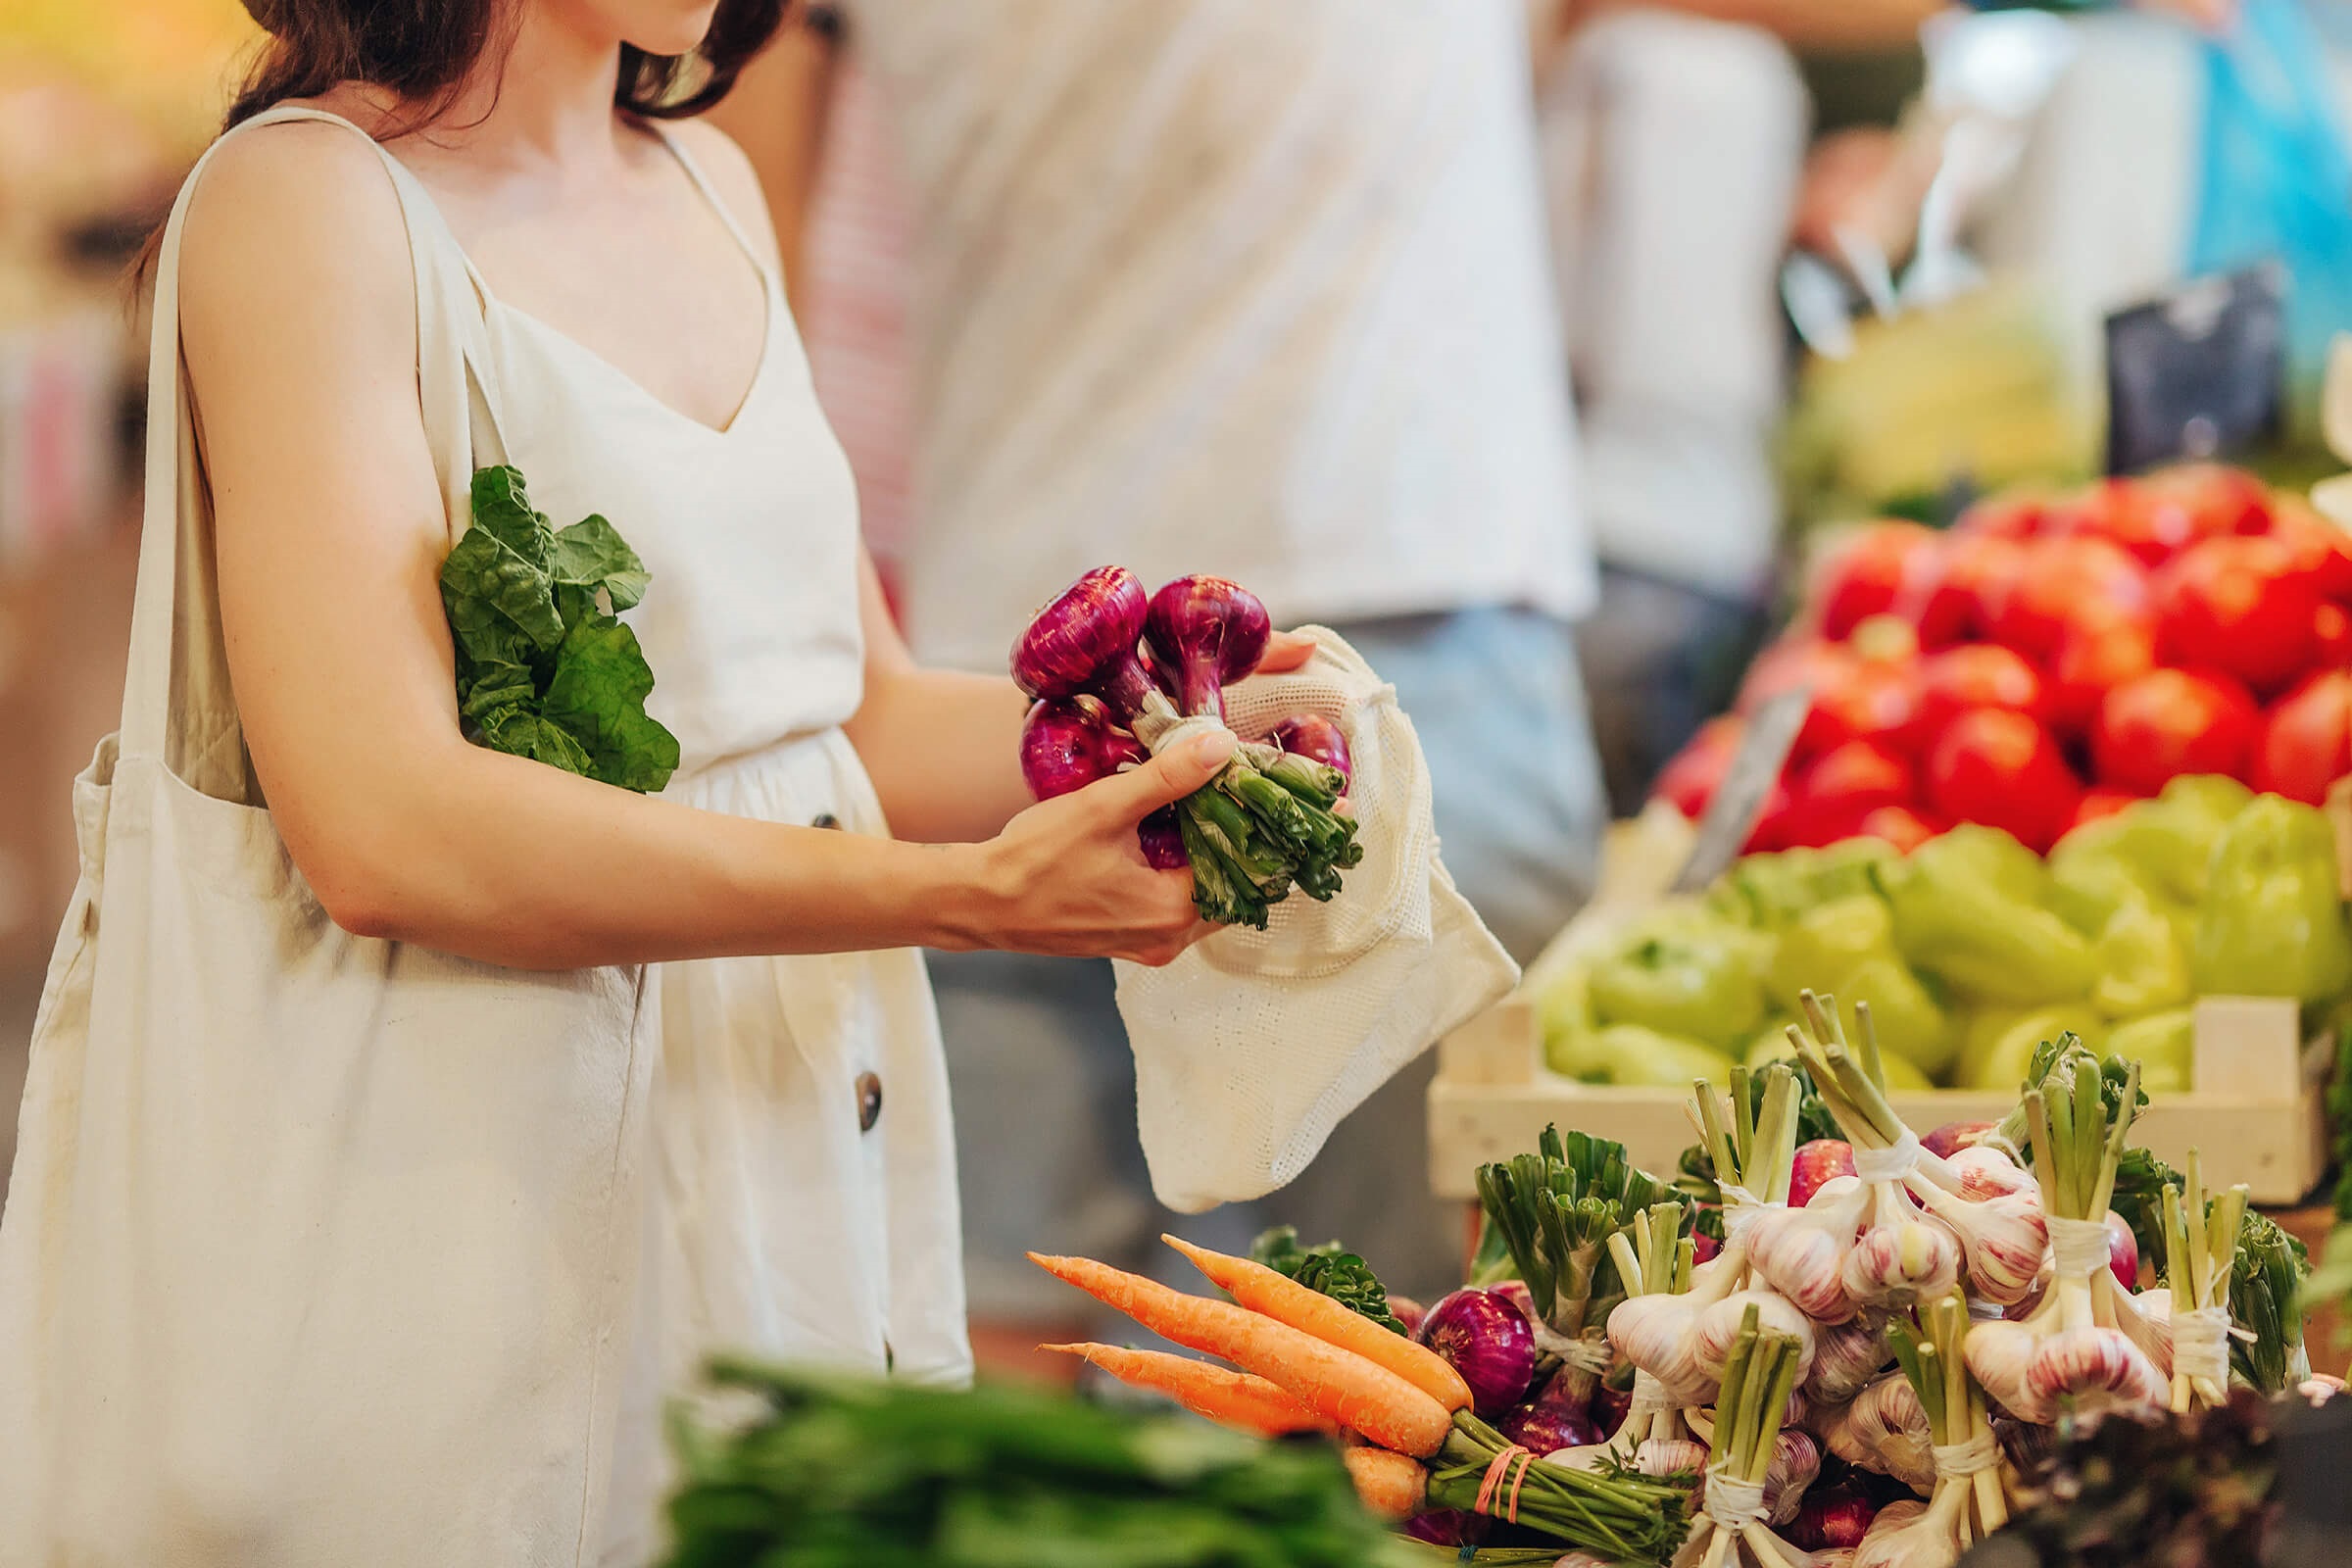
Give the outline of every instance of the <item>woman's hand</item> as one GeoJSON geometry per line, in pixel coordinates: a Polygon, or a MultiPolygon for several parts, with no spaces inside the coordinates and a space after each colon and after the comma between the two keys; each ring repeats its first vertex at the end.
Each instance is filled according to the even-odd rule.
{"type": "Polygon", "coordinates": [[[1206,784],[1233,755],[1232,736],[1212,732],[1156,757],[1144,765],[1030,808],[1013,818],[1000,837],[981,847],[976,907],[967,921],[967,945],[1054,956],[1117,957],[1152,966],[1165,965],[1215,927],[1200,919],[1194,908],[1190,871],[1152,869],[1143,858],[1136,830],[1147,815],[1206,784]]]}

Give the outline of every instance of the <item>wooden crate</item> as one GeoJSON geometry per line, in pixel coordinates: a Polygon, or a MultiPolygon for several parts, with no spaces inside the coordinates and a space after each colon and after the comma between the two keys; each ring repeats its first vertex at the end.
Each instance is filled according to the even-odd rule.
{"type": "MultiPolygon", "coordinates": [[[[2301,1041],[2296,1004],[2283,999],[2216,997],[2195,1004],[2193,1086],[2189,1093],[2154,1096],[2136,1123],[2133,1139],[2178,1166],[2193,1145],[2200,1152],[2206,1181],[2216,1187],[2245,1182],[2256,1203],[2291,1204],[2313,1192],[2326,1172],[2329,1151],[2323,1094],[2334,1051],[2332,1037],[2301,1041]]],[[[1431,1180],[1439,1197],[1472,1198],[1477,1166],[1531,1150],[1547,1122],[1621,1141],[1636,1162],[1657,1174],[1670,1175],[1683,1150],[1698,1140],[1687,1109],[1689,1090],[1587,1085],[1549,1072],[1534,1006],[1516,994],[1442,1041],[1438,1072],[1429,1094],[1431,1180]]],[[[1954,1120],[1996,1120],[2015,1104],[2014,1094],[1938,1090],[1890,1095],[1895,1109],[1921,1134],[1954,1120]]]]}

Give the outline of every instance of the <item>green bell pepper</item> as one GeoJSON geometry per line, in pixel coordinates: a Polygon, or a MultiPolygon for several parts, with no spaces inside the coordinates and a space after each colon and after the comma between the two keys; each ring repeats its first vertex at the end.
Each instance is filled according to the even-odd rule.
{"type": "Polygon", "coordinates": [[[1965,1048],[1957,1079],[1960,1087],[1988,1092],[2019,1093],[2036,1049],[2071,1029],[2096,1052],[2103,1030],[2084,1030],[2090,1009],[2080,1005],[2064,1008],[2044,1008],[2007,1015],[2006,1025],[1990,1031],[1974,1033],[1965,1048]]]}
{"type": "Polygon", "coordinates": [[[1849,1030],[1854,1027],[1853,1002],[1868,1001],[1879,1040],[1887,1053],[1900,1055],[1930,1076],[1947,1069],[1959,1044],[1941,1007],[1895,951],[1891,911],[1875,893],[1858,893],[1832,900],[1807,912],[1782,934],[1777,954],[1766,974],[1768,992],[1784,1008],[1793,1011],[1804,989],[1838,996],[1849,1030]]]}
{"type": "Polygon", "coordinates": [[[2307,1004],[2324,1002],[2342,993],[2352,978],[2352,943],[2338,892],[2334,843],[2328,819],[2318,808],[2267,794],[2244,808],[2224,829],[2214,849],[2206,896],[2199,906],[2189,974],[2197,994],[2293,997],[2307,1004]]]}
{"type": "Polygon", "coordinates": [[[1575,1078],[1585,1075],[1563,1062],[1574,1063],[1594,1027],[1590,1002],[1588,974],[1583,964],[1571,965],[1548,981],[1534,997],[1534,1009],[1544,1042],[1546,1060],[1553,1070],[1575,1078]]]}
{"type": "Polygon", "coordinates": [[[1938,852],[1958,836],[1958,831],[1921,846],[1905,858],[1882,863],[1875,871],[1892,915],[1895,946],[1902,956],[1923,973],[1940,979],[1970,1001],[2020,1005],[2063,1002],[2086,996],[2094,976],[2089,943],[2057,915],[2015,890],[2020,877],[2013,863],[1970,846],[1938,852]]]}
{"type": "Polygon", "coordinates": [[[2130,1018],[2185,1004],[2190,997],[2188,959],[2171,919],[2145,904],[2126,904],[2116,910],[2099,935],[2093,950],[2098,975],[2089,994],[2093,1004],[2108,1018],[2130,1018]]]}
{"type": "Polygon", "coordinates": [[[1615,956],[1593,963],[1587,976],[1593,1020],[1599,1025],[1638,1024],[1671,1035],[1701,1041],[1727,1053],[1753,1032],[1767,1010],[1761,977],[1761,944],[1754,933],[1691,916],[1647,923],[1615,956]]]}
{"type": "Polygon", "coordinates": [[[2027,904],[2041,904],[2046,892],[2048,871],[2040,857],[2003,830],[1976,823],[1961,823],[1913,852],[1912,860],[1925,857],[1928,865],[1947,870],[1965,869],[2009,897],[2027,904]]]}
{"type": "Polygon", "coordinates": [[[1615,1024],[1598,1029],[1588,1037],[1577,1058],[1587,1070],[1575,1075],[1602,1083],[1688,1090],[1698,1077],[1726,1084],[1732,1058],[1701,1042],[1635,1024],[1615,1024]]]}
{"type": "Polygon", "coordinates": [[[2191,907],[2203,901],[2214,852],[2224,831],[2255,797],[2243,784],[2222,775],[2192,775],[2173,779],[2155,801],[2136,803],[2103,821],[2087,825],[2067,838],[2107,844],[2134,868],[2140,878],[2164,897],[2191,907]]]}
{"type": "Polygon", "coordinates": [[[2108,1038],[2106,1053],[2141,1064],[2140,1088],[2151,1093],[2183,1093],[2193,1086],[2193,1030],[2191,1010],[2183,1007],[2151,1013],[2118,1026],[2108,1038]]]}

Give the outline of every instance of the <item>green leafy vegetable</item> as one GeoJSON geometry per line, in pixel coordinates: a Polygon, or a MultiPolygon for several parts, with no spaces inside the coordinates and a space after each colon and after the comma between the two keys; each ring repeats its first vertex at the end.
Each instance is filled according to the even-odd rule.
{"type": "MultiPolygon", "coordinates": [[[[2163,1189],[2169,1185],[2185,1190],[2186,1184],[2181,1174],[2145,1148],[2126,1148],[2119,1160],[2109,1207],[2126,1220],[2133,1233],[2142,1256],[2152,1258],[2163,1257],[2163,1189]]],[[[2031,1153],[2029,1149],[2021,1145],[2021,1152],[2031,1153]]]]}
{"type": "Polygon", "coordinates": [[[613,617],[641,601],[648,583],[647,569],[607,519],[595,514],[559,531],[531,507],[521,472],[502,466],[477,470],[471,484],[472,523],[442,564],[439,584],[455,649],[459,710],[468,740],[642,794],[662,789],[679,763],[678,741],[644,710],[655,681],[633,632],[613,617]]]}
{"type": "MultiPolygon", "coordinates": [[[[2112,1123],[2123,1108],[2122,1102],[2132,1063],[2115,1055],[2100,1056],[2071,1030],[2036,1047],[2021,1090],[2043,1089],[2046,1100],[2075,1094],[2074,1084],[2080,1071],[2095,1064],[2105,1120],[2112,1123]]],[[[2033,1162],[2023,1102],[1998,1124],[1996,1134],[2019,1152],[2029,1168],[2033,1162]]],[[[2135,1091],[2131,1108],[2133,1116],[2149,1102],[2146,1091],[2135,1091]]]]}
{"type": "Polygon", "coordinates": [[[2228,1303],[2232,1321],[2254,1334],[2250,1342],[2232,1336],[2229,1349],[2233,1372],[2264,1395],[2277,1395],[2308,1370],[2297,1300],[2310,1266],[2304,1246],[2266,1215],[2249,1209],[2245,1214],[2231,1265],[2228,1303]]]}
{"type": "Polygon", "coordinates": [[[667,1506],[674,1539],[666,1568],[864,1568],[918,1563],[944,1568],[1211,1568],[1247,1564],[1333,1568],[1411,1561],[1358,1502],[1335,1448],[1319,1441],[1266,1445],[1185,1417],[1143,1415],[1033,1391],[993,1387],[963,1394],[887,1382],[863,1383],[724,1359],[710,1371],[714,1385],[752,1406],[749,1415],[728,1423],[679,1407],[670,1420],[681,1480],[667,1506]]]}
{"type": "Polygon", "coordinates": [[[1574,1130],[1564,1136],[1548,1126],[1540,1139],[1538,1152],[1482,1167],[1476,1175],[1488,1235],[1482,1237],[1479,1283],[1491,1283],[1513,1273],[1527,1285],[1535,1312],[1552,1331],[1571,1338],[1606,1318],[1603,1309],[1626,1293],[1606,1250],[1608,1238],[1657,1202],[1682,1200],[1675,1189],[1630,1163],[1623,1145],[1574,1130]]]}
{"type": "Polygon", "coordinates": [[[1250,1257],[1401,1336],[1409,1331],[1391,1308],[1385,1289],[1360,1255],[1344,1250],[1334,1241],[1312,1248],[1300,1248],[1295,1228],[1286,1226],[1264,1231],[1252,1245],[1250,1257]]]}

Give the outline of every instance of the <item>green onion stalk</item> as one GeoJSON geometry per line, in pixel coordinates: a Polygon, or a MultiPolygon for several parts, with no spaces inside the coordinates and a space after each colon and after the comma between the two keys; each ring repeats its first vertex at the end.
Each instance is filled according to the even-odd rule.
{"type": "Polygon", "coordinates": [[[1591,1551],[1613,1563],[1658,1565],[1674,1557],[1688,1534],[1687,1490],[1669,1481],[1654,1481],[1628,1471],[1589,1472],[1534,1456],[1466,1410],[1455,1413],[1453,1431],[1431,1463],[1427,1496],[1430,1507],[1486,1514],[1548,1536],[1566,1546],[1591,1551]]]}

